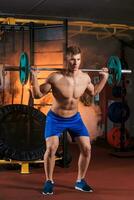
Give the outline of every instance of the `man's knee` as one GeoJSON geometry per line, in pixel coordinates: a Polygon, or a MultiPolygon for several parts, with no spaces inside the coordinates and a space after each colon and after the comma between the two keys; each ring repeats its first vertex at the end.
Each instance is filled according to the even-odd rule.
{"type": "Polygon", "coordinates": [[[88,157],[91,153],[91,145],[85,145],[87,146],[83,146],[83,149],[82,147],[81,151],[85,157],[88,157]]]}
{"type": "Polygon", "coordinates": [[[49,157],[51,157],[55,156],[56,150],[57,152],[58,145],[56,144],[52,144],[51,146],[47,147],[46,151],[46,155],[47,153],[49,157]]]}

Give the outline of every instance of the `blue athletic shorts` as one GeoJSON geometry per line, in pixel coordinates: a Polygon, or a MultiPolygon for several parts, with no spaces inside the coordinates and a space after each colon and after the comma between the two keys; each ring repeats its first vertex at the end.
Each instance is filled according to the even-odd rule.
{"type": "Polygon", "coordinates": [[[89,138],[89,133],[81,118],[80,113],[78,112],[74,115],[71,117],[66,117],[68,118],[62,117],[58,115],[52,111],[50,110],[47,115],[46,120],[46,122],[44,134],[45,139],[52,136],[56,136],[60,137],[61,135],[64,131],[68,131],[72,137],[73,138],[80,136],[88,136],[89,138]]]}

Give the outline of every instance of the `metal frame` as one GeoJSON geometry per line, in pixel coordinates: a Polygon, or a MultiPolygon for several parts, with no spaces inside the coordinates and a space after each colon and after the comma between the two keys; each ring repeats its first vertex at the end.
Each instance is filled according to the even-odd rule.
{"type": "MultiPolygon", "coordinates": [[[[131,39],[129,34],[128,33],[128,31],[134,31],[134,26],[129,25],[125,24],[112,24],[96,23],[88,21],[83,21],[69,20],[68,23],[69,31],[67,31],[71,34],[70,36],[72,37],[78,34],[84,34],[95,35],[98,40],[103,39],[110,37],[114,35],[125,37],[129,37],[131,39]],[[127,33],[123,33],[126,32],[127,32],[127,33]]],[[[23,18],[7,17],[0,17],[0,20],[1,26],[8,25],[19,25],[26,26],[30,24],[31,23],[40,24],[44,26],[51,25],[62,25],[64,24],[64,20],[60,19],[53,20],[51,19],[27,19],[23,18]]]]}
{"type": "MultiPolygon", "coordinates": [[[[19,164],[21,167],[21,174],[29,174],[30,173],[29,164],[32,163],[44,163],[44,160],[40,160],[30,161],[20,161],[9,159],[11,160],[0,160],[0,164],[19,164]]],[[[64,158],[60,157],[56,157],[55,160],[61,160],[64,158]]]]}

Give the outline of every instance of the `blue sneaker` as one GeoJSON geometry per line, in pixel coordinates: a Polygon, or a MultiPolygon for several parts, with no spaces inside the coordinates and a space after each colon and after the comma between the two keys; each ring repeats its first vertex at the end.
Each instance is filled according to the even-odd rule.
{"type": "Polygon", "coordinates": [[[75,189],[85,192],[93,192],[93,189],[88,185],[84,179],[81,179],[80,183],[78,180],[75,184],[75,189]]]}
{"type": "Polygon", "coordinates": [[[47,180],[49,181],[46,181],[44,185],[43,192],[41,192],[45,195],[52,195],[53,194],[53,190],[54,184],[51,180],[47,180]]]}

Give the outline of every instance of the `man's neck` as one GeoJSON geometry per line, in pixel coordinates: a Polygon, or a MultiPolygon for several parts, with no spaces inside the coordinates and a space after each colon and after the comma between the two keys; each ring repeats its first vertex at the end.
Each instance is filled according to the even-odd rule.
{"type": "Polygon", "coordinates": [[[74,77],[76,77],[80,72],[79,68],[78,70],[73,71],[69,71],[67,70],[68,75],[74,77]]]}

